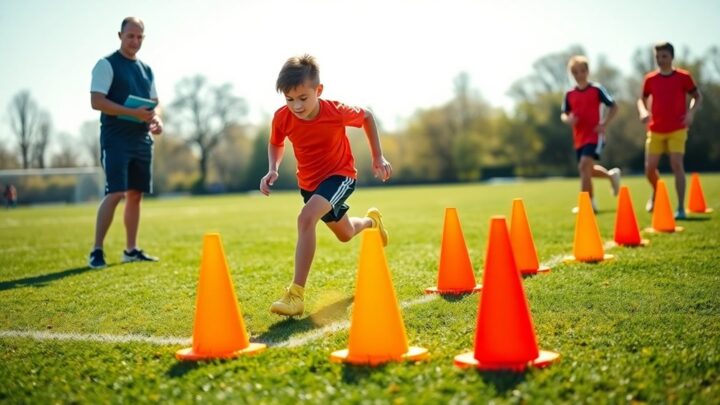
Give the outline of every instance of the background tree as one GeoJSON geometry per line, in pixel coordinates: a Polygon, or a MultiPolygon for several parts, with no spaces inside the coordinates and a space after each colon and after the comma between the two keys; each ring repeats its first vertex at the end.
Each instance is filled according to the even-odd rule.
{"type": "Polygon", "coordinates": [[[225,84],[217,86],[208,85],[207,79],[199,74],[193,77],[182,79],[176,87],[176,98],[170,105],[171,111],[168,115],[168,121],[172,123],[180,134],[196,149],[199,156],[198,162],[200,175],[195,186],[196,191],[205,191],[209,160],[212,151],[227,134],[231,125],[238,124],[247,112],[246,104],[243,99],[234,95],[231,84],[225,84]]]}
{"type": "Polygon", "coordinates": [[[100,157],[100,124],[98,120],[90,120],[82,123],[80,127],[80,143],[84,150],[84,154],[92,166],[97,167],[101,166],[100,157]]]}
{"type": "Polygon", "coordinates": [[[22,167],[25,169],[29,168],[31,163],[31,148],[33,144],[37,130],[39,121],[39,111],[36,103],[28,90],[22,90],[13,97],[8,107],[11,128],[16,136],[21,156],[22,167]]]}
{"type": "Polygon", "coordinates": [[[80,166],[80,155],[76,147],[76,143],[71,135],[67,133],[61,133],[58,137],[60,140],[60,149],[50,157],[51,167],[58,168],[68,168],[80,166]]]}
{"type": "Polygon", "coordinates": [[[48,145],[49,145],[52,132],[52,120],[49,112],[45,111],[40,111],[38,118],[37,131],[36,136],[31,148],[32,154],[32,160],[38,168],[42,169],[46,167],[45,162],[46,153],[48,145]]]}

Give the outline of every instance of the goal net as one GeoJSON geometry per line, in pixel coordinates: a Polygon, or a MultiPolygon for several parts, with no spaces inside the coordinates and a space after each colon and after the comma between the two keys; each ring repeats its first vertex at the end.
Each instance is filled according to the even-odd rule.
{"type": "Polygon", "coordinates": [[[19,169],[15,170],[0,170],[0,190],[4,190],[8,184],[14,185],[17,191],[17,204],[63,203],[77,203],[100,200],[104,195],[105,176],[102,167],[77,167],[75,168],[19,169]]]}

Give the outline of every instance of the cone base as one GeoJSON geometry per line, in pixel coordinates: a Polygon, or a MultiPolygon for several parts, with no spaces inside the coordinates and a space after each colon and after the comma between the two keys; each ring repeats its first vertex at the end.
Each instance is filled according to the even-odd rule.
{"type": "Polygon", "coordinates": [[[688,210],[689,213],[700,214],[711,213],[714,211],[713,208],[707,208],[703,211],[704,210],[688,210]]]}
{"type": "Polygon", "coordinates": [[[540,350],[537,358],[526,363],[491,363],[481,364],[475,357],[475,352],[468,352],[455,356],[454,361],[455,366],[462,368],[474,367],[481,370],[508,370],[522,372],[528,367],[544,368],[561,359],[559,353],[548,351],[540,350]]]}
{"type": "Polygon", "coordinates": [[[440,289],[437,287],[430,287],[425,289],[425,294],[442,294],[457,295],[470,294],[481,291],[482,287],[482,284],[477,284],[476,286],[470,289],[440,289]]]}
{"type": "Polygon", "coordinates": [[[649,245],[650,241],[647,239],[641,239],[639,243],[623,243],[615,241],[611,241],[609,244],[610,247],[622,246],[623,247],[644,247],[648,245],[649,245]]]}
{"type": "Polygon", "coordinates": [[[347,363],[357,365],[371,365],[373,366],[389,362],[398,361],[420,361],[428,358],[429,354],[428,350],[424,348],[411,346],[406,353],[401,355],[400,357],[384,356],[365,356],[360,359],[349,359],[349,349],[344,349],[333,352],[330,356],[330,361],[337,363],[347,363]]]}
{"type": "Polygon", "coordinates": [[[523,275],[531,275],[538,274],[547,273],[551,271],[551,268],[547,266],[541,265],[539,268],[535,269],[521,269],[520,272],[523,275]]]}
{"type": "Polygon", "coordinates": [[[578,259],[574,256],[573,255],[567,256],[563,258],[563,262],[571,262],[592,263],[598,263],[607,260],[611,260],[615,259],[615,255],[605,253],[602,259],[598,259],[584,260],[578,259]]]}
{"type": "Polygon", "coordinates": [[[219,359],[230,359],[245,355],[252,355],[257,354],[265,350],[267,346],[266,344],[254,343],[249,343],[247,348],[232,352],[221,354],[217,354],[195,353],[192,347],[179,350],[175,355],[178,360],[193,361],[219,359]]]}
{"type": "Polygon", "coordinates": [[[684,231],[684,227],[680,226],[676,226],[674,230],[660,230],[650,227],[644,229],[645,232],[650,233],[669,233],[680,232],[684,231]]]}

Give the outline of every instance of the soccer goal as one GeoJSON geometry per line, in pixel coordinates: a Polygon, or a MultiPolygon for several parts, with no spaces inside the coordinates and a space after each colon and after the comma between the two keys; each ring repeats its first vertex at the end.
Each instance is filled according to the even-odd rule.
{"type": "Polygon", "coordinates": [[[105,177],[102,167],[78,167],[72,168],[21,169],[15,170],[0,170],[0,186],[4,189],[6,185],[10,184],[14,185],[17,191],[17,198],[18,204],[63,203],[77,203],[100,200],[104,195],[105,177]]]}

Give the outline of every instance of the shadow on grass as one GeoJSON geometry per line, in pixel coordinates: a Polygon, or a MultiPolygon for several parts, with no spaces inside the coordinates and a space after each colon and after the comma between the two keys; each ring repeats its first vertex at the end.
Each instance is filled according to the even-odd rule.
{"type": "Polygon", "coordinates": [[[448,294],[437,294],[444,300],[448,302],[456,302],[461,301],[467,297],[471,296],[475,294],[479,294],[479,292],[470,292],[470,293],[448,294]]]}
{"type": "Polygon", "coordinates": [[[711,219],[709,216],[701,216],[703,217],[697,216],[688,216],[688,217],[680,219],[676,219],[676,221],[683,222],[698,222],[707,221],[711,219]]]}
{"type": "MultiPolygon", "coordinates": [[[[92,269],[86,266],[84,267],[80,267],[64,270],[59,272],[30,277],[19,279],[0,282],[0,291],[10,290],[10,289],[26,287],[43,287],[51,282],[72,276],[78,275],[90,271],[100,271],[103,269],[92,269]]],[[[110,264],[105,269],[115,266],[117,264],[110,264]]]]}
{"type": "Polygon", "coordinates": [[[169,377],[175,378],[183,376],[189,372],[199,368],[202,362],[186,361],[180,361],[178,360],[169,368],[166,374],[169,377]]]}
{"type": "Polygon", "coordinates": [[[486,371],[478,370],[478,372],[485,383],[494,387],[498,394],[505,394],[515,389],[520,384],[526,380],[526,372],[517,372],[504,370],[492,371],[486,371]]]}
{"type": "Polygon", "coordinates": [[[342,373],[342,381],[349,384],[357,384],[362,382],[373,375],[375,373],[380,372],[380,373],[384,372],[387,365],[387,362],[376,366],[343,364],[342,373]]]}
{"type": "Polygon", "coordinates": [[[253,341],[266,343],[270,344],[285,340],[295,334],[322,327],[338,320],[347,318],[347,309],[352,303],[355,298],[351,296],[330,304],[302,319],[288,318],[274,324],[265,332],[261,334],[253,341]]]}

